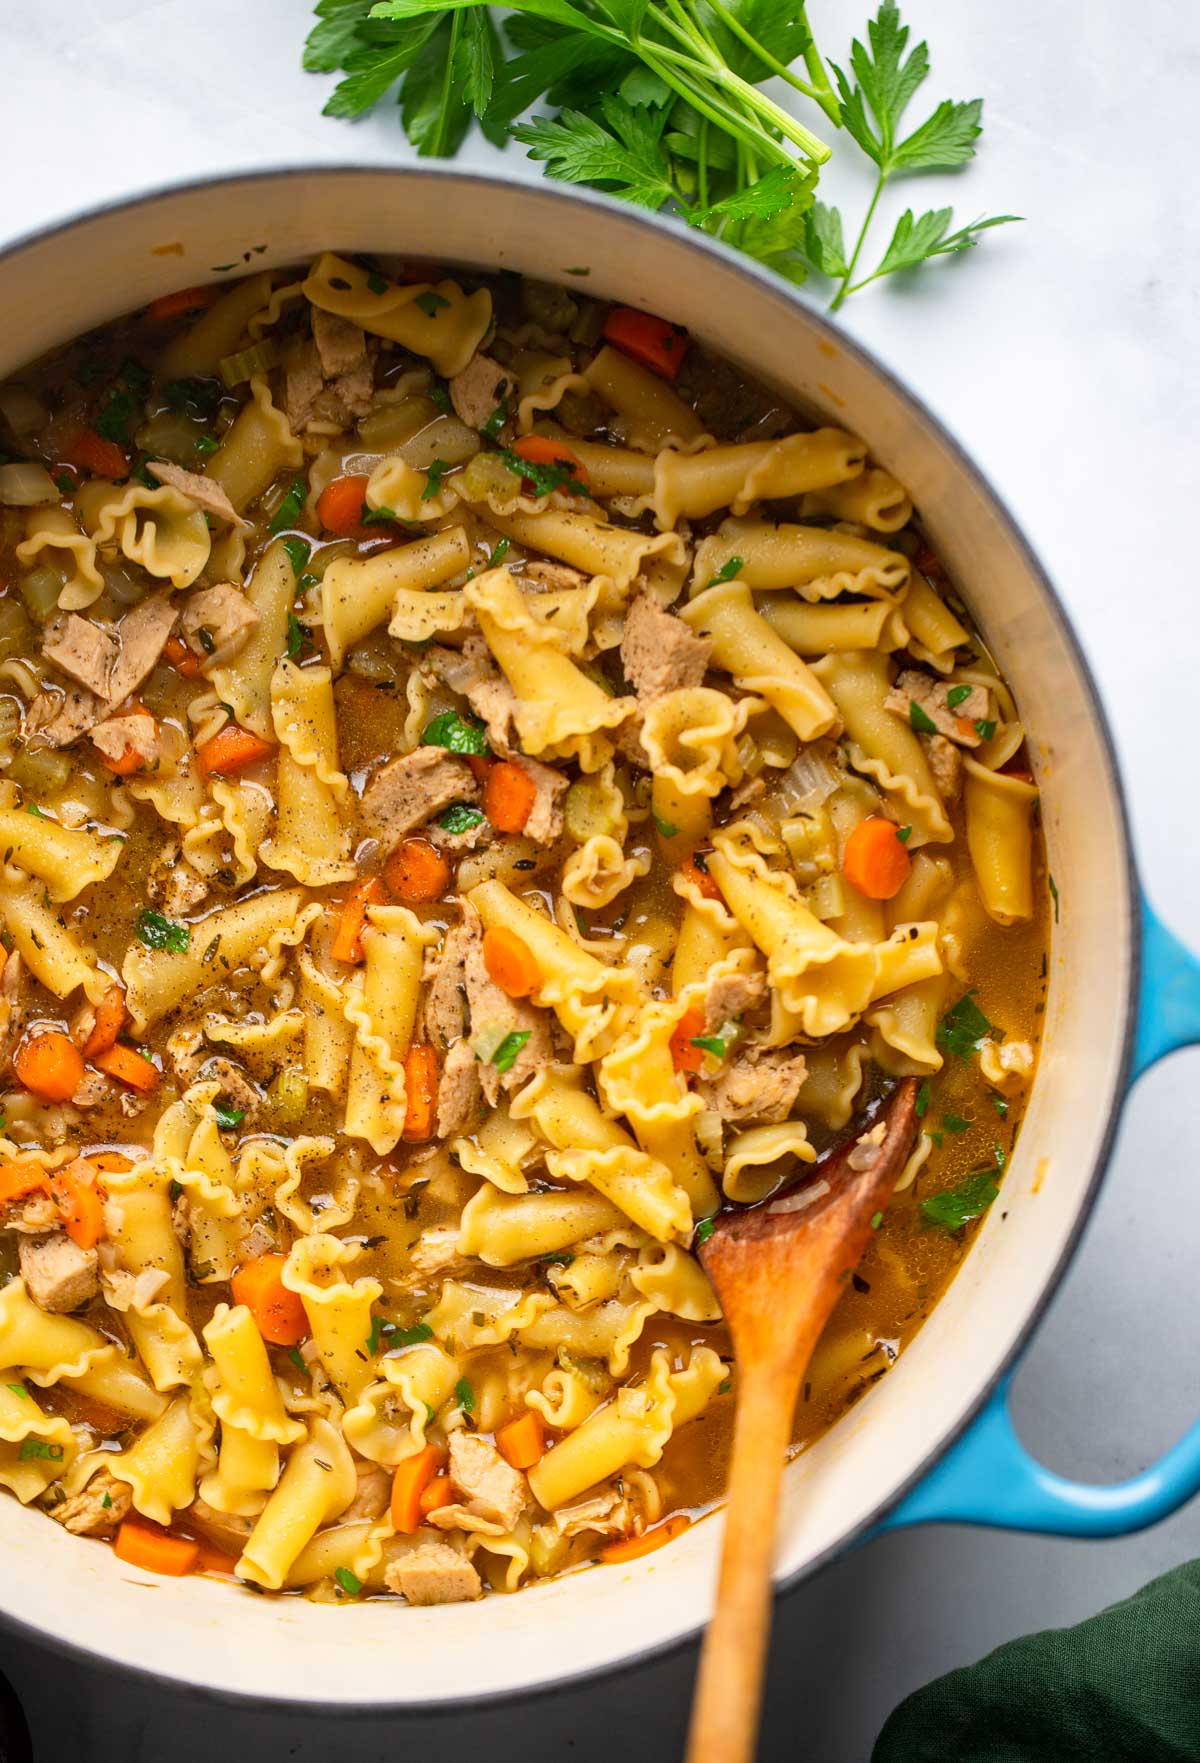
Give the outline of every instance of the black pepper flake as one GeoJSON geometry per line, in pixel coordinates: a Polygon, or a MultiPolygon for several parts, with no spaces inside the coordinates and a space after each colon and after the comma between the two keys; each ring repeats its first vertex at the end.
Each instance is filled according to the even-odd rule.
{"type": "Polygon", "coordinates": [[[856,1271],[852,1276],[852,1283],[855,1290],[862,1294],[870,1293],[871,1288],[869,1282],[858,1273],[856,1271]]]}
{"type": "Polygon", "coordinates": [[[517,870],[522,871],[533,870],[536,866],[536,860],[531,858],[523,858],[514,861],[513,867],[517,870]]]}
{"type": "Polygon", "coordinates": [[[802,1396],[803,1402],[807,1404],[810,1400],[812,1388],[811,1382],[807,1381],[804,1383],[802,1396]]]}

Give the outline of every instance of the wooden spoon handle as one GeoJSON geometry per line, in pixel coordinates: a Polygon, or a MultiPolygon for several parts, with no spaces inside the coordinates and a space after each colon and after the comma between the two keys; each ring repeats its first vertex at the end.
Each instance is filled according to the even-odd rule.
{"type": "Polygon", "coordinates": [[[703,1644],[688,1741],[687,1763],[750,1763],[754,1753],[771,1616],[772,1578],[779,1497],[798,1386],[805,1361],[787,1365],[752,1363],[740,1381],[716,1610],[703,1644]]]}

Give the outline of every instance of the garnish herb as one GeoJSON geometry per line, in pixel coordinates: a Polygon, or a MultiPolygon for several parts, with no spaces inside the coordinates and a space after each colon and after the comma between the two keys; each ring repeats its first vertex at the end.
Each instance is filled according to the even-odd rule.
{"type": "Polygon", "coordinates": [[[565,1251],[544,1254],[537,1258],[540,1265],[556,1265],[565,1267],[572,1264],[575,1258],[573,1254],[565,1251]]]}
{"type": "MultiPolygon", "coordinates": [[[[886,250],[872,271],[859,270],[865,242],[886,186],[898,176],[963,166],[975,156],[983,103],[944,101],[906,137],[899,132],[903,115],[930,68],[924,42],[905,55],[909,35],[894,0],[882,0],[862,42],[851,44],[847,71],[825,58],[813,40],[803,0],[782,7],[763,0],[621,0],[515,0],[508,10],[481,0],[379,0],[319,0],[303,63],[311,71],[344,70],[324,112],[347,120],[360,116],[387,97],[398,80],[401,123],[419,156],[455,155],[474,117],[495,146],[516,138],[555,180],[594,186],[652,211],[668,208],[798,283],[812,270],[834,282],[834,305],[873,281],[971,248],[985,231],[1017,217],[999,215],[954,228],[951,208],[900,215],[886,250]],[[840,212],[815,201],[817,179],[832,150],[823,135],[836,130],[876,166],[876,187],[852,250],[847,251],[840,212]],[[762,87],[777,78],[814,104],[818,134],[782,107],[762,87]],[[554,113],[516,120],[541,102],[554,113]]],[[[432,319],[446,301],[428,289],[415,302],[432,319]]]]}
{"type": "Polygon", "coordinates": [[[293,613],[288,612],[286,652],[288,658],[293,659],[298,655],[308,635],[308,629],[293,613]]]}
{"type": "Polygon", "coordinates": [[[512,1068],[518,1055],[531,1036],[531,1031],[512,1031],[506,1034],[494,1051],[490,1062],[499,1072],[504,1073],[512,1068]]]}
{"type": "Polygon", "coordinates": [[[277,535],[294,526],[303,508],[307,495],[307,486],[303,477],[296,477],[292,482],[278,508],[268,524],[268,530],[273,535],[277,535]]]}
{"type": "Polygon", "coordinates": [[[226,1131],[233,1131],[241,1124],[245,1117],[245,1110],[234,1108],[217,1102],[214,1106],[214,1115],[219,1128],[226,1131]]]}
{"type": "Polygon", "coordinates": [[[97,416],[96,429],[103,438],[122,445],[128,441],[130,427],[150,386],[150,375],[140,363],[130,358],[121,365],[114,388],[108,394],[97,416]]]}
{"type": "Polygon", "coordinates": [[[60,493],[65,496],[73,494],[77,486],[74,479],[69,473],[61,472],[55,476],[54,481],[60,493]]]}
{"type": "Polygon", "coordinates": [[[363,1588],[363,1582],[348,1568],[341,1566],[334,1570],[334,1577],[339,1587],[349,1596],[356,1597],[360,1594],[363,1588]]]}
{"type": "Polygon", "coordinates": [[[725,562],[712,578],[710,586],[718,585],[735,579],[740,573],[744,566],[744,559],[738,555],[733,555],[725,562]]]}
{"type": "Polygon", "coordinates": [[[308,1368],[298,1348],[294,1346],[288,1350],[288,1359],[303,1373],[307,1373],[308,1368]]]}
{"type": "Polygon", "coordinates": [[[44,1439],[28,1438],[21,1442],[18,1452],[18,1461],[41,1460],[60,1462],[63,1457],[63,1448],[62,1444],[50,1443],[44,1439]]]}
{"type": "Polygon", "coordinates": [[[372,1356],[378,1353],[380,1341],[380,1319],[372,1314],[370,1330],[365,1342],[365,1351],[372,1356]]]}
{"type": "Polygon", "coordinates": [[[912,835],[913,829],[911,824],[897,828],[897,837],[902,844],[906,844],[912,835]]]}
{"type": "Polygon", "coordinates": [[[490,560],[492,567],[499,567],[510,549],[511,541],[506,535],[497,543],[492,552],[490,560]]]}
{"type": "Polygon", "coordinates": [[[982,741],[989,741],[993,739],[996,732],[997,724],[994,719],[979,719],[974,724],[974,728],[982,741]]]}
{"type": "Polygon", "coordinates": [[[33,803],[24,804],[26,812],[38,818],[46,819],[50,818],[41,807],[33,803]]]}
{"type": "Polygon", "coordinates": [[[311,554],[311,544],[306,540],[297,536],[291,536],[284,539],[283,544],[293,568],[294,575],[299,578],[305,569],[311,554]]]}
{"type": "Polygon", "coordinates": [[[215,437],[208,435],[202,435],[194,442],[194,450],[202,456],[209,456],[218,450],[219,444],[215,437]]]}
{"type": "Polygon", "coordinates": [[[662,838],[669,839],[676,837],[680,831],[679,827],[667,821],[652,811],[652,817],[657,831],[662,838]]]}
{"type": "Polygon", "coordinates": [[[561,488],[572,495],[587,496],[587,489],[575,475],[574,462],[544,464],[528,460],[508,449],[499,449],[496,456],[512,474],[531,484],[535,495],[544,497],[561,488]]]}
{"type": "Polygon", "coordinates": [[[21,1398],[28,1399],[28,1391],[24,1384],[19,1382],[7,1383],[9,1391],[21,1398]]]}
{"type": "Polygon", "coordinates": [[[923,708],[916,700],[910,700],[909,713],[910,724],[915,733],[936,734],[937,729],[936,725],[923,708]]]}
{"type": "Polygon", "coordinates": [[[949,689],[947,696],[947,704],[950,709],[955,709],[969,698],[972,688],[967,685],[958,685],[949,689]]]}
{"type": "Polygon", "coordinates": [[[469,1381],[464,1377],[459,1380],[455,1387],[455,1394],[457,1402],[464,1413],[472,1413],[475,1408],[475,1394],[469,1381]]]}
{"type": "Polygon", "coordinates": [[[696,1224],[693,1241],[695,1246],[701,1245],[711,1237],[715,1228],[715,1220],[711,1217],[702,1219],[696,1224]]]}
{"type": "Polygon", "coordinates": [[[953,1232],[983,1214],[998,1196],[999,1190],[992,1178],[992,1172],[984,1170],[971,1173],[958,1187],[926,1197],[921,1203],[921,1211],[929,1222],[953,1232]]]}
{"type": "Polygon", "coordinates": [[[509,400],[504,396],[496,405],[484,423],[481,432],[486,438],[494,439],[509,417],[509,400]]]}
{"type": "Polygon", "coordinates": [[[967,1059],[992,1032],[993,1027],[974,1001],[973,992],[968,992],[956,1002],[941,1020],[936,1031],[936,1040],[938,1047],[960,1059],[967,1059]]]}
{"type": "Polygon", "coordinates": [[[426,482],[422,491],[421,500],[425,501],[433,499],[439,493],[442,479],[446,472],[452,468],[448,463],[440,459],[433,459],[427,471],[426,482]]]}
{"type": "Polygon", "coordinates": [[[991,1099],[993,1107],[998,1115],[1002,1118],[1007,1116],[1009,1106],[1008,1102],[1003,1096],[993,1093],[991,1099]]]}
{"type": "Polygon", "coordinates": [[[444,415],[452,412],[452,403],[446,386],[440,382],[435,382],[429,389],[426,395],[444,415]]]}
{"type": "Polygon", "coordinates": [[[360,524],[364,526],[390,524],[408,524],[399,522],[399,518],[393,509],[385,505],[374,509],[365,509],[361,517],[360,524]]]}
{"type": "Polygon", "coordinates": [[[389,289],[389,284],[386,279],[375,272],[369,272],[367,279],[367,287],[370,292],[378,296],[386,294],[389,289]]]}
{"type": "Polygon", "coordinates": [[[149,948],[179,954],[186,953],[190,943],[191,931],[189,926],[172,921],[153,909],[146,909],[139,914],[135,926],[136,933],[140,941],[149,948]]]}
{"type": "Polygon", "coordinates": [[[872,1215],[870,1222],[870,1228],[877,1231],[881,1226],[883,1219],[882,1211],[878,1211],[872,1215]]]}
{"type": "Polygon", "coordinates": [[[966,1118],[956,1113],[948,1113],[943,1116],[942,1124],[945,1130],[953,1134],[959,1134],[967,1130],[972,1123],[966,1118]]]}
{"type": "Polygon", "coordinates": [[[391,1335],[392,1347],[410,1347],[433,1339],[433,1330],[425,1322],[419,1322],[411,1327],[404,1329],[395,1329],[391,1335]]]}
{"type": "Polygon", "coordinates": [[[690,1044],[707,1052],[717,1059],[724,1059],[729,1044],[727,1040],[719,1036],[690,1037],[690,1044]]]}
{"type": "Polygon", "coordinates": [[[466,803],[460,802],[451,804],[439,817],[438,825],[444,830],[452,834],[460,834],[482,823],[484,816],[481,811],[466,803]]]}
{"type": "Polygon", "coordinates": [[[931,1098],[931,1087],[928,1079],[924,1079],[919,1086],[915,1102],[915,1113],[918,1118],[923,1118],[928,1110],[931,1098]]]}
{"type": "Polygon", "coordinates": [[[483,724],[474,719],[464,719],[451,709],[433,718],[426,726],[421,736],[421,745],[445,748],[453,753],[474,756],[486,756],[490,752],[483,724]]]}

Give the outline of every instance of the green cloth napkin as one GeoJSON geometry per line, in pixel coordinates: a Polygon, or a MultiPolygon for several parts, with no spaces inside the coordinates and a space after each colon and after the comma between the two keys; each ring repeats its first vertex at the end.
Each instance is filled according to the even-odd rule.
{"type": "Polygon", "coordinates": [[[1128,1599],[1071,1628],[1045,1631],[1008,1642],[975,1665],[949,1673],[910,1696],[890,1716],[873,1750],[872,1763],[1200,1763],[1200,1562],[1190,1562],[1156,1579],[1128,1599]]]}

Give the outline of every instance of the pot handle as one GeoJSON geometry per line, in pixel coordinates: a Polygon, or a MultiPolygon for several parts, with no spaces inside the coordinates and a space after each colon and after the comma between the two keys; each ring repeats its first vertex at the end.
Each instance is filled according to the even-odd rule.
{"type": "MultiPolygon", "coordinates": [[[[1015,1366],[1006,1374],[975,1421],[925,1477],[881,1522],[880,1530],[940,1521],[1087,1538],[1121,1536],[1162,1520],[1200,1490],[1200,1421],[1195,1424],[1161,1459],[1139,1475],[1118,1484],[1098,1485],[1071,1480],[1046,1469],[1023,1447],[1012,1422],[1009,1401],[1015,1366]]],[[[1200,1042],[1200,961],[1165,927],[1142,898],[1142,968],[1132,1074],[1133,1080],[1168,1053],[1200,1042]]]]}

